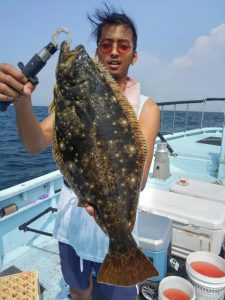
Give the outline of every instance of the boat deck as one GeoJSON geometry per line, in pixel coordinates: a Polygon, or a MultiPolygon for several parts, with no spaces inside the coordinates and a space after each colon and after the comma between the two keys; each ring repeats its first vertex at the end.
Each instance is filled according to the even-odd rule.
{"type": "MultiPolygon", "coordinates": [[[[49,238],[49,242],[39,246],[33,246],[31,245],[29,250],[20,256],[12,260],[8,264],[4,265],[4,269],[0,274],[0,275],[10,275],[17,272],[21,271],[38,270],[41,295],[41,299],[45,300],[49,300],[58,299],[65,300],[70,299],[69,294],[69,290],[67,285],[64,280],[61,272],[57,241],[53,238],[49,238]]],[[[101,293],[96,283],[96,279],[93,277],[94,283],[93,300],[106,300],[101,293]]]]}
{"type": "Polygon", "coordinates": [[[50,238],[49,242],[41,246],[32,246],[31,244],[29,251],[25,252],[20,256],[16,258],[9,263],[4,266],[4,269],[12,269],[12,270],[16,268],[22,271],[36,270],[38,271],[40,286],[41,284],[42,299],[70,299],[67,297],[69,292],[60,272],[60,264],[58,251],[57,246],[57,242],[51,238],[50,238]]]}
{"type": "Polygon", "coordinates": [[[221,128],[210,129],[206,129],[202,130],[196,129],[198,130],[193,130],[187,133],[178,133],[171,135],[168,141],[176,153],[189,156],[203,157],[207,157],[214,153],[218,155],[220,150],[222,130],[221,128]]]}
{"type": "MultiPolygon", "coordinates": [[[[188,132],[177,133],[170,135],[165,135],[166,140],[170,145],[177,156],[169,156],[170,162],[170,166],[171,174],[174,179],[173,181],[180,177],[185,177],[204,181],[209,182],[215,182],[218,175],[218,170],[219,166],[218,163],[221,153],[220,154],[221,148],[222,132],[222,128],[207,128],[201,129],[192,130],[188,132]]],[[[153,163],[150,172],[150,179],[153,172],[153,163]]]]}
{"type": "MultiPolygon", "coordinates": [[[[0,274],[0,276],[14,274],[21,271],[25,271],[34,270],[38,271],[40,287],[41,296],[40,300],[51,300],[56,299],[67,300],[71,299],[69,296],[69,290],[67,285],[64,280],[61,272],[57,241],[53,238],[49,238],[49,242],[39,246],[31,246],[29,250],[13,260],[11,260],[9,264],[5,264],[4,269],[0,274]]],[[[159,282],[152,282],[148,281],[145,285],[149,291],[149,293],[152,293],[152,299],[154,300],[158,299],[157,294],[159,282]]],[[[96,282],[96,278],[93,277],[94,286],[93,291],[93,300],[107,300],[102,294],[96,282]]],[[[178,275],[182,273],[182,277],[186,277],[186,274],[184,270],[184,261],[176,258],[180,264],[179,274],[178,275]]],[[[176,271],[169,267],[168,270],[168,275],[175,275],[176,271]]],[[[139,300],[143,300],[145,299],[140,292],[139,300]]]]}
{"type": "MultiPolygon", "coordinates": [[[[4,266],[4,270],[1,271],[0,276],[4,276],[13,274],[17,273],[21,271],[27,271],[34,270],[38,271],[40,287],[41,296],[40,300],[57,300],[55,299],[67,300],[71,299],[69,296],[69,290],[68,286],[65,282],[61,272],[60,266],[60,262],[58,249],[58,245],[56,239],[50,238],[49,242],[41,246],[31,246],[29,250],[9,263],[4,266]]],[[[97,284],[95,276],[93,279],[94,284],[93,291],[93,300],[107,300],[102,294],[100,289],[97,284]]],[[[154,292],[155,294],[159,283],[154,283],[154,292]]],[[[140,293],[139,298],[141,300],[145,299],[140,293]]]]}

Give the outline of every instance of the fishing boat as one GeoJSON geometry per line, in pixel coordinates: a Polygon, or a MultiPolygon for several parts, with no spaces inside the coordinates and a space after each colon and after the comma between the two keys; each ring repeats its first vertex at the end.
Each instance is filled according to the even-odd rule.
{"type": "MultiPolygon", "coordinates": [[[[167,218],[172,223],[172,236],[168,254],[180,260],[185,261],[187,255],[193,251],[203,250],[220,254],[223,247],[225,230],[225,125],[223,113],[221,113],[221,125],[216,127],[205,124],[206,107],[208,103],[224,102],[225,98],[205,98],[207,99],[157,103],[161,110],[161,128],[155,144],[155,157],[150,170],[146,188],[141,194],[138,209],[141,219],[142,213],[161,217],[167,218]],[[175,129],[177,117],[179,113],[179,105],[185,107],[185,111],[182,128],[178,133],[175,129]],[[164,128],[164,121],[166,117],[171,118],[171,128],[164,128]],[[189,128],[189,118],[196,118],[196,128],[189,128]],[[201,105],[201,111],[197,113],[189,108],[195,105],[201,105]]],[[[8,279],[6,285],[0,288],[0,295],[5,290],[5,299],[31,299],[26,294],[26,288],[17,284],[17,295],[10,284],[10,279],[14,276],[31,270],[37,272],[40,286],[38,297],[33,299],[69,299],[69,291],[61,273],[57,242],[52,235],[60,192],[63,181],[62,175],[59,170],[0,191],[0,277],[8,279]]],[[[104,300],[95,284],[93,298],[97,300],[104,300]]],[[[144,285],[143,296],[150,300],[150,291],[144,285]]]]}

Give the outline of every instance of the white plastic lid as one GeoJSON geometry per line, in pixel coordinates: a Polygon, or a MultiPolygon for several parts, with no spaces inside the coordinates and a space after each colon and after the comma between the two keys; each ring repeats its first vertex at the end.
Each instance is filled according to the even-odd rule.
{"type": "Polygon", "coordinates": [[[210,200],[206,199],[202,199],[187,195],[180,194],[169,191],[157,189],[150,187],[146,187],[140,196],[139,203],[139,209],[145,211],[151,212],[162,216],[166,216],[175,222],[183,224],[191,224],[209,229],[215,230],[219,230],[224,229],[225,221],[225,208],[224,204],[210,200]]]}

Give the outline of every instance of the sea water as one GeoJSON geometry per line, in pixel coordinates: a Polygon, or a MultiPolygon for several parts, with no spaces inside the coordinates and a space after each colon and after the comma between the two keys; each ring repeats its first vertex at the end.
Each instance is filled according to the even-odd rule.
{"type": "MultiPolygon", "coordinates": [[[[9,107],[6,112],[0,112],[0,182],[0,190],[13,186],[46,174],[54,171],[58,169],[53,158],[51,146],[47,147],[42,153],[36,155],[32,155],[27,152],[22,145],[20,141],[16,123],[16,118],[15,111],[13,107],[9,107]]],[[[34,106],[33,108],[34,112],[39,120],[41,121],[48,116],[48,107],[44,107],[34,106]]]]}

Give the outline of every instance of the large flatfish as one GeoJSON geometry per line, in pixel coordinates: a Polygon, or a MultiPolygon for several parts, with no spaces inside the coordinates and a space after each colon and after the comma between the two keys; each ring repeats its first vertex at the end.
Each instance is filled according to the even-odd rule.
{"type": "Polygon", "coordinates": [[[70,50],[66,42],[62,43],[56,70],[56,83],[54,89],[54,98],[52,108],[55,112],[55,120],[53,132],[53,155],[58,166],[67,181],[76,194],[79,200],[79,206],[84,207],[91,204],[95,209],[95,220],[109,238],[109,249],[97,277],[98,282],[114,285],[129,286],[142,282],[158,273],[151,262],[138,247],[131,233],[135,222],[143,169],[147,152],[146,142],[139,125],[133,109],[115,81],[101,63],[91,59],[82,45],[77,46],[74,50],[70,50]]]}

